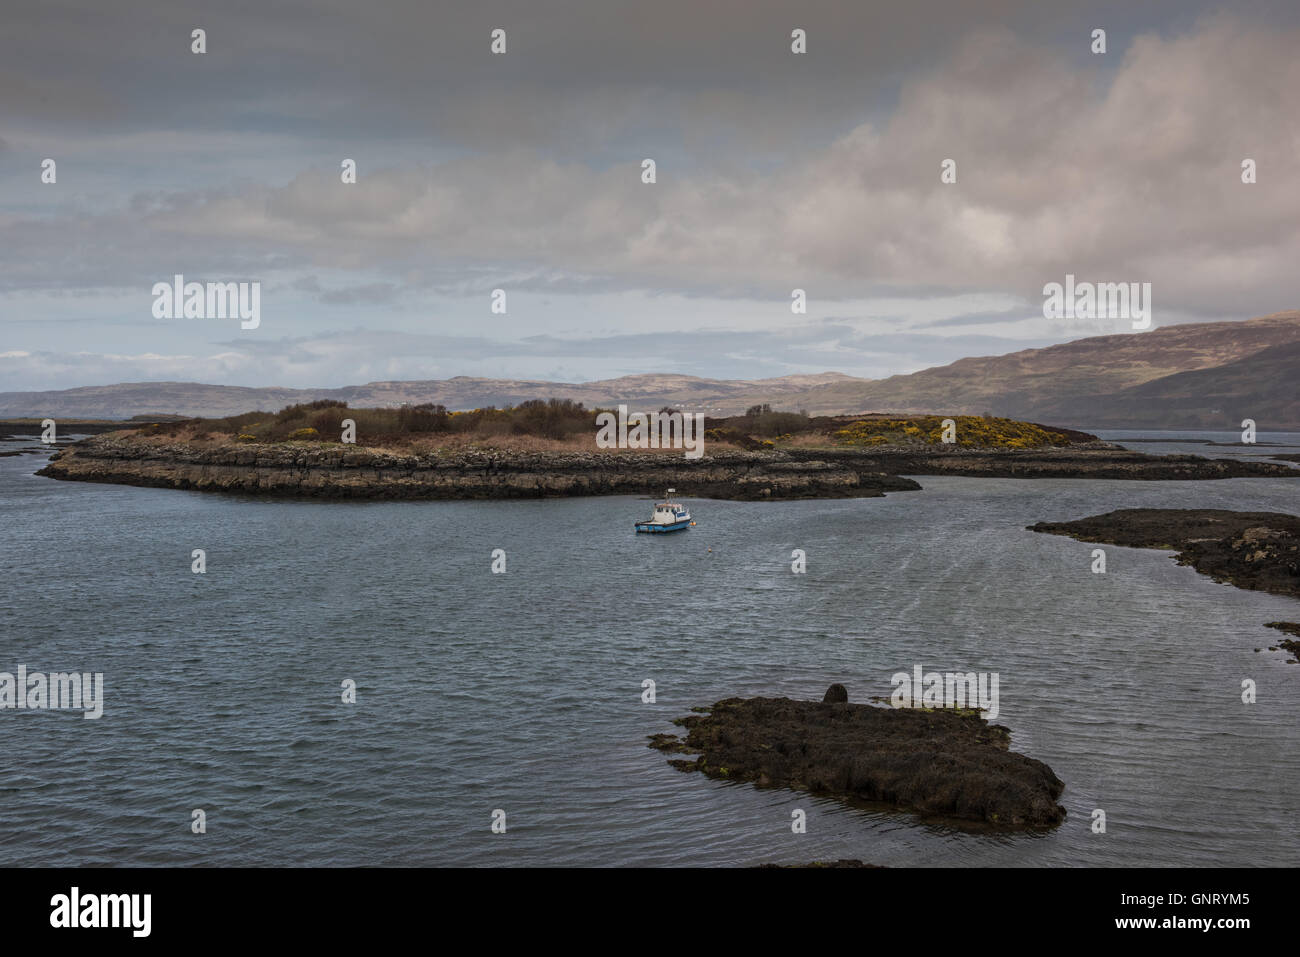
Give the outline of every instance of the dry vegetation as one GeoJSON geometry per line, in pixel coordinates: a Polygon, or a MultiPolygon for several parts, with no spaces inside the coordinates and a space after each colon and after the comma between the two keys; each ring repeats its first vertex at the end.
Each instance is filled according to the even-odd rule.
{"type": "MultiPolygon", "coordinates": [[[[530,451],[594,449],[599,410],[566,399],[532,400],[513,407],[453,411],[431,404],[385,408],[348,408],[344,402],[325,400],[289,406],[277,412],[252,412],[224,418],[180,420],[143,426],[138,435],[204,442],[279,443],[283,442],[340,443],[345,419],[354,421],[357,446],[426,449],[451,449],[486,446],[530,451]]],[[[935,415],[810,417],[806,413],[774,411],[765,405],[751,407],[745,415],[706,419],[705,445],[754,450],[786,448],[941,446],[943,417],[935,415]]],[[[1002,418],[954,415],[958,447],[1036,448],[1053,445],[1066,445],[1093,437],[1002,418]]]]}
{"type": "MultiPolygon", "coordinates": [[[[1071,444],[1070,433],[1012,419],[984,416],[951,416],[955,426],[953,443],[959,447],[1034,448],[1071,444]]],[[[942,445],[944,416],[929,415],[900,418],[873,418],[856,421],[834,431],[832,436],[838,444],[850,446],[907,445],[942,445]]]]}

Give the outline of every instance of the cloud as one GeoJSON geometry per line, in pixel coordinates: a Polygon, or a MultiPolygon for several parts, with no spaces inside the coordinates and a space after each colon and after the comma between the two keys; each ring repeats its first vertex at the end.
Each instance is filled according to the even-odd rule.
{"type": "Polygon", "coordinates": [[[306,170],[281,187],[255,186],[170,194],[101,216],[66,215],[4,224],[5,243],[41,259],[8,280],[10,289],[67,283],[137,282],[181,264],[208,261],[242,277],[272,268],[381,269],[413,286],[450,290],[492,270],[613,278],[625,288],[670,288],[739,296],[813,285],[825,296],[849,296],[917,283],[954,290],[1003,290],[1029,297],[1067,271],[1104,281],[1151,281],[1158,304],[1218,311],[1250,295],[1289,295],[1300,242],[1300,196],[1289,171],[1300,140],[1289,98],[1300,85],[1300,62],[1288,54],[1300,43],[1300,32],[1246,27],[1220,16],[1179,37],[1137,36],[1108,85],[1098,91],[1098,68],[1071,63],[1000,29],[966,37],[947,63],[904,84],[897,109],[884,124],[864,124],[772,171],[660,165],[657,185],[643,185],[638,159],[602,168],[514,148],[451,160],[433,167],[373,169],[354,187],[344,187],[335,171],[306,170]],[[1247,155],[1260,165],[1260,183],[1243,186],[1238,167],[1247,155]],[[956,159],[958,183],[939,184],[939,163],[956,159]],[[74,230],[82,239],[74,253],[66,243],[74,230]]]}
{"type": "MultiPolygon", "coordinates": [[[[1104,3],[1080,10],[1009,0],[990,12],[965,3],[925,2],[879,9],[834,3],[608,4],[504,4],[438,18],[427,5],[401,3],[380,19],[349,3],[285,4],[255,13],[149,0],[121,22],[78,0],[86,31],[24,6],[0,43],[0,63],[22,82],[0,87],[0,116],[21,121],[5,130],[15,199],[0,212],[0,242],[8,253],[0,290],[12,304],[81,296],[91,322],[119,304],[178,272],[195,279],[260,280],[318,337],[367,307],[386,308],[368,327],[410,330],[451,300],[484,297],[489,290],[552,295],[562,304],[598,295],[614,303],[603,315],[574,318],[564,335],[613,348],[647,329],[648,310],[620,308],[616,297],[778,304],[802,287],[816,306],[807,326],[788,320],[794,342],[822,334],[811,323],[850,301],[894,299],[914,306],[890,311],[900,332],[1020,326],[1018,346],[1041,334],[1033,322],[1043,285],[1072,273],[1081,280],[1151,282],[1156,318],[1241,318],[1295,306],[1294,264],[1300,256],[1300,195],[1291,172],[1300,142],[1292,92],[1300,87],[1296,9],[1263,3],[1255,16],[1200,15],[1189,5],[1104,3]],[[986,307],[924,317],[925,301],[982,294],[1000,300],[986,307]],[[58,186],[37,185],[31,165],[61,147],[58,186]],[[209,54],[190,55],[187,36],[199,17],[208,26],[209,54]],[[1086,37],[1097,22],[1109,27],[1109,53],[1091,56],[1086,37]],[[799,58],[787,52],[791,24],[807,28],[811,52],[799,58]],[[508,56],[486,53],[487,30],[507,25],[508,56]],[[359,183],[340,183],[340,158],[358,159],[359,183]],[[1241,184],[1240,162],[1256,160],[1259,183],[1241,184]],[[658,183],[640,182],[644,157],[657,159],[658,183]],[[940,161],[956,160],[957,183],[940,183],[940,161]]],[[[500,336],[457,358],[484,367],[497,358],[517,369],[564,357],[548,341],[500,336]]],[[[664,310],[655,327],[695,335],[700,363],[759,362],[758,352],[703,335],[712,323],[664,310]]],[[[255,366],[251,347],[212,365],[209,376],[297,370],[302,365],[255,366]]],[[[126,356],[150,353],[145,334],[124,328],[126,356]]],[[[918,343],[934,361],[951,352],[931,334],[918,343]]],[[[36,327],[26,310],[4,310],[11,329],[36,327]]],[[[22,349],[42,354],[50,343],[24,331],[22,349]]],[[[393,352],[387,365],[408,369],[410,357],[393,352]]]]}

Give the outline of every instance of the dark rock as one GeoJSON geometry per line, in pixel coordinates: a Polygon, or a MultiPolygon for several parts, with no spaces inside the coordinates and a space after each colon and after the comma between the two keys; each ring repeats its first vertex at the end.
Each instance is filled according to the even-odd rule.
{"type": "Polygon", "coordinates": [[[823,703],[848,703],[848,695],[846,687],[838,683],[830,685],[823,698],[823,703]]]}
{"type": "Polygon", "coordinates": [[[691,460],[678,453],[599,451],[534,451],[473,448],[442,452],[364,450],[336,443],[216,444],[146,441],[118,434],[99,436],[78,443],[37,474],[62,479],[269,495],[380,499],[507,499],[620,494],[662,495],[665,487],[675,487],[691,497],[749,500],[883,496],[888,491],[919,490],[917,482],[896,474],[861,467],[852,459],[828,461],[824,457],[723,450],[691,460]]]}
{"type": "MultiPolygon", "coordinates": [[[[1271,646],[1269,650],[1283,649],[1293,655],[1293,659],[1288,659],[1287,663],[1300,663],[1300,641],[1293,638],[1281,639],[1278,646],[1271,646]]],[[[1300,639],[1300,623],[1276,621],[1266,623],[1266,627],[1276,629],[1300,639]]]]}
{"type": "Polygon", "coordinates": [[[682,771],[701,771],[710,777],[887,804],[951,821],[1017,827],[1060,824],[1066,812],[1056,801],[1065,786],[1045,763],[1008,751],[1009,731],[968,711],[882,708],[863,704],[830,704],[778,698],[729,699],[717,702],[709,715],[691,714],[674,722],[688,731],[684,740],[658,734],[648,746],[667,751],[699,754],[695,760],[674,759],[669,762],[682,771]]]}
{"type": "Polygon", "coordinates": [[[1069,536],[1081,541],[1173,550],[1177,561],[1213,578],[1246,589],[1300,597],[1300,516],[1278,513],[1239,512],[1213,509],[1124,509],[1073,521],[1050,523],[1044,521],[1028,527],[1032,531],[1069,536]]]}

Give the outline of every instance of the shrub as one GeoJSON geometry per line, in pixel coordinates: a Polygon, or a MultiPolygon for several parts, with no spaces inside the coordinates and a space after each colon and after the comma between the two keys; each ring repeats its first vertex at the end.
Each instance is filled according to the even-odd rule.
{"type": "Polygon", "coordinates": [[[886,418],[863,420],[851,423],[834,432],[834,437],[839,444],[854,446],[876,445],[891,441],[901,444],[942,444],[944,418],[952,418],[956,425],[956,447],[997,447],[1021,449],[1070,444],[1071,440],[1067,434],[1033,424],[1005,418],[989,418],[963,415],[946,417],[932,415],[903,419],[886,418]]]}
{"type": "Polygon", "coordinates": [[[398,427],[401,431],[425,433],[434,432],[445,432],[449,430],[449,415],[447,409],[441,404],[426,403],[412,406],[404,405],[398,411],[398,427]]]}
{"type": "Polygon", "coordinates": [[[314,440],[319,438],[319,432],[314,428],[308,427],[297,429],[288,435],[288,440],[314,440]]]}

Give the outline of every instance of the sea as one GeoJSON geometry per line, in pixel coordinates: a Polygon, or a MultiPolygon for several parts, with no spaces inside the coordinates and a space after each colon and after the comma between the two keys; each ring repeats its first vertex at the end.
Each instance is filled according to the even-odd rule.
{"type": "MultiPolygon", "coordinates": [[[[1300,477],[1177,482],[915,476],[924,489],[848,501],[736,502],[693,498],[681,487],[697,526],[677,535],[635,535],[653,502],[634,496],[491,502],[318,502],[56,481],[34,475],[47,455],[0,456],[0,671],[102,673],[102,716],[87,720],[81,710],[0,709],[0,865],[573,866],[730,866],[854,859],[892,867],[1300,865],[1300,665],[1289,664],[1266,621],[1300,621],[1300,601],[1214,583],[1160,551],[1106,546],[1107,571],[1094,573],[1093,546],[1025,528],[1132,506],[1300,512],[1300,477]],[[859,703],[890,694],[892,674],[923,670],[998,673],[999,723],[1011,729],[1011,749],[1046,762],[1064,782],[1065,823],[1046,832],[973,832],[901,812],[681,773],[646,742],[691,710],[734,695],[817,699],[836,681],[859,703]]],[[[1300,451],[1300,433],[1259,433],[1256,446],[1232,446],[1240,434],[1146,432],[1101,435],[1153,454],[1248,455],[1300,451]]],[[[22,437],[0,442],[0,452],[36,446],[22,437]]]]}

